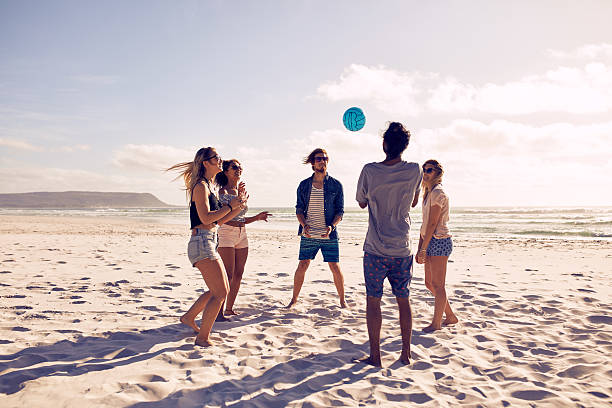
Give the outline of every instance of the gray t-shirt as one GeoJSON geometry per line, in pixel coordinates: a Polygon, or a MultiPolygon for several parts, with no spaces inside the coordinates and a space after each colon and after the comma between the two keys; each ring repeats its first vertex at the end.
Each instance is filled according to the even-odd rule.
{"type": "Polygon", "coordinates": [[[407,257],[412,255],[409,236],[411,221],[409,213],[415,194],[420,193],[420,187],[422,179],[422,169],[418,163],[402,161],[390,166],[379,163],[367,163],[362,170],[358,183],[356,197],[358,202],[368,204],[369,218],[368,230],[363,248],[365,252],[378,256],[393,257],[407,257]]]}

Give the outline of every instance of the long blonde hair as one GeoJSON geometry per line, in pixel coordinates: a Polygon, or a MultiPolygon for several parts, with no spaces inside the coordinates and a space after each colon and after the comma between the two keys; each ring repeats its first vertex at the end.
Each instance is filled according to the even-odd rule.
{"type": "MultiPolygon", "coordinates": [[[[441,183],[444,172],[442,165],[436,160],[430,159],[425,162],[422,166],[423,169],[427,164],[432,165],[435,169],[436,175],[431,181],[431,185],[434,186],[441,183]]],[[[428,196],[430,192],[430,187],[426,184],[424,180],[422,181],[423,193],[423,204],[428,196]]]]}
{"type": "Polygon", "coordinates": [[[178,170],[180,173],[175,179],[175,180],[181,177],[184,179],[187,201],[191,201],[191,197],[195,186],[203,181],[210,182],[205,178],[206,169],[204,165],[204,162],[214,157],[216,153],[215,149],[212,147],[206,147],[198,150],[196,153],[193,161],[176,164],[165,170],[170,171],[178,170]]]}

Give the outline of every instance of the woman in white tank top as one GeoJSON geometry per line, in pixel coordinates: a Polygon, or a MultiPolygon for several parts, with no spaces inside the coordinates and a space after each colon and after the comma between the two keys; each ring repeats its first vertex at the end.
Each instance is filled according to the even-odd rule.
{"type": "Polygon", "coordinates": [[[418,250],[416,259],[417,263],[424,264],[425,272],[425,286],[434,294],[435,300],[434,312],[432,323],[422,330],[426,333],[441,329],[441,325],[450,325],[459,322],[450,306],[445,289],[445,282],[448,259],[452,249],[452,239],[448,225],[449,215],[449,200],[441,185],[443,170],[442,166],[437,160],[428,160],[423,165],[423,198],[422,207],[423,219],[418,250]],[[441,321],[445,313],[447,319],[441,321]]]}

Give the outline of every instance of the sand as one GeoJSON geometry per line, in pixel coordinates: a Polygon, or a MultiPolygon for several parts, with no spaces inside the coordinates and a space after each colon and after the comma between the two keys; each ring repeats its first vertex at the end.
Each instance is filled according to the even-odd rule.
{"type": "Polygon", "coordinates": [[[457,236],[449,265],[447,292],[461,323],[431,334],[422,333],[433,312],[433,298],[423,285],[423,266],[417,265],[411,287],[414,327],[411,365],[405,366],[398,361],[401,345],[395,300],[387,283],[383,300],[382,369],[353,362],[353,358],[366,356],[365,298],[361,264],[363,236],[341,236],[341,259],[350,309],[340,308],[329,270],[318,255],[308,271],[299,304],[292,311],[282,308],[291,298],[292,278],[297,263],[298,239],[292,232],[250,228],[250,256],[235,310],[241,314],[229,322],[215,324],[211,338],[214,348],[195,348],[193,331],[177,320],[206,287],[198,271],[190,266],[186,256],[187,227],[105,217],[96,218],[0,216],[0,407],[210,407],[233,406],[257,407],[408,406],[609,406],[612,402],[612,330],[610,267],[612,263],[612,243],[608,241],[463,239],[457,236]]]}

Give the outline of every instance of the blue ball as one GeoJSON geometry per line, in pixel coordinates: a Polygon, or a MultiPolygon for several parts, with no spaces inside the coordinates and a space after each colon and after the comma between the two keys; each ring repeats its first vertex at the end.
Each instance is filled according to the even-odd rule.
{"type": "Polygon", "coordinates": [[[351,107],[344,112],[343,119],[343,123],[346,128],[351,131],[359,131],[364,127],[365,123],[365,116],[363,112],[360,108],[356,107],[351,107]]]}

